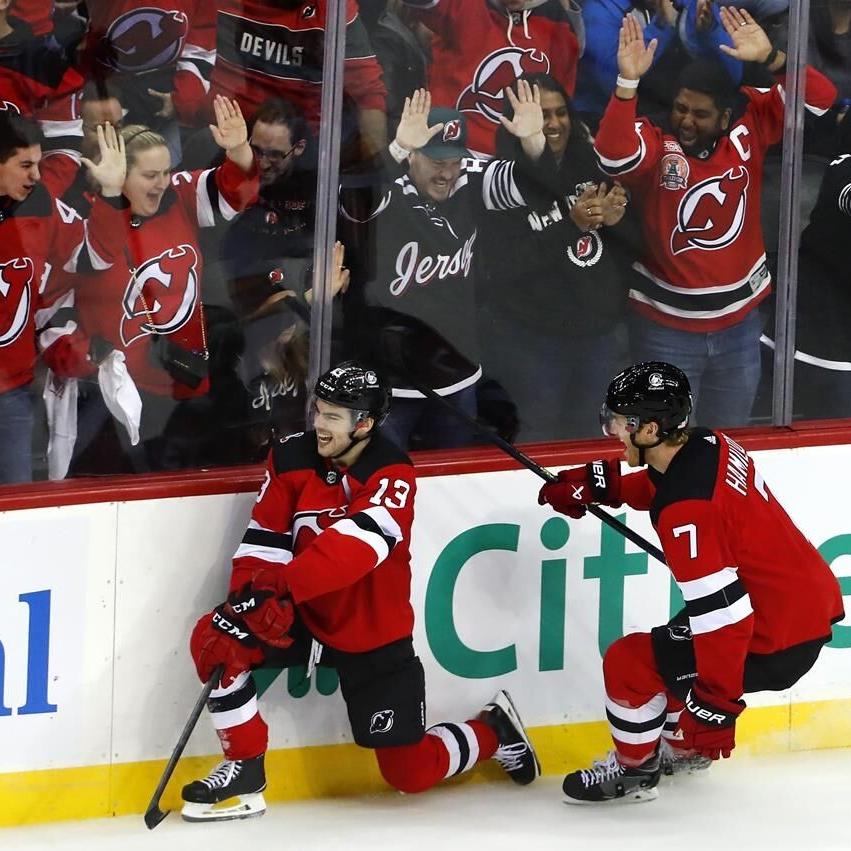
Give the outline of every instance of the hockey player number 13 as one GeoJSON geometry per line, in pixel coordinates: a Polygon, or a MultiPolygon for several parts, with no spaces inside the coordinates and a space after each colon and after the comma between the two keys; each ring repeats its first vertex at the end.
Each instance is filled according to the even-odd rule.
{"type": "Polygon", "coordinates": [[[382,477],[379,481],[379,487],[374,496],[370,499],[370,503],[379,506],[383,503],[387,508],[404,508],[410,491],[410,484],[403,480],[395,480],[392,486],[394,489],[392,495],[384,496],[390,486],[390,480],[382,477]]]}

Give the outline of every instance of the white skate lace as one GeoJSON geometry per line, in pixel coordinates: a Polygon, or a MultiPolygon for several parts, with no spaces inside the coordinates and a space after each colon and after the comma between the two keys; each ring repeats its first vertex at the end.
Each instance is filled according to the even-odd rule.
{"type": "Polygon", "coordinates": [[[522,758],[528,751],[526,744],[522,742],[509,745],[503,745],[498,748],[494,756],[497,762],[508,772],[512,772],[523,768],[522,758]]]}
{"type": "Polygon", "coordinates": [[[582,769],[580,772],[581,779],[586,789],[593,785],[618,778],[624,773],[624,769],[618,760],[615,750],[611,750],[604,759],[594,761],[590,769],[582,769]]]}
{"type": "Polygon", "coordinates": [[[240,773],[241,769],[241,763],[237,761],[223,761],[205,778],[200,781],[210,789],[222,788],[226,785],[240,773]]]}

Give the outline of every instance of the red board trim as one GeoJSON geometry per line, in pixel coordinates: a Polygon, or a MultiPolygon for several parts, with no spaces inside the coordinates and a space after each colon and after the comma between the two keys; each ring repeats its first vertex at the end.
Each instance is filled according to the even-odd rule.
{"type": "MultiPolygon", "coordinates": [[[[56,482],[0,487],[0,511],[107,502],[121,502],[256,491],[263,476],[262,465],[196,471],[101,478],[82,478],[56,482]]],[[[748,450],[761,450],[851,443],[851,424],[846,420],[797,422],[791,427],[733,429],[726,431],[748,450]]],[[[420,477],[454,475],[520,469],[520,464],[495,447],[485,446],[454,450],[411,453],[420,477]]],[[[560,467],[584,463],[594,458],[620,455],[619,444],[612,440],[598,440],[529,444],[518,447],[542,466],[560,467]]]]}

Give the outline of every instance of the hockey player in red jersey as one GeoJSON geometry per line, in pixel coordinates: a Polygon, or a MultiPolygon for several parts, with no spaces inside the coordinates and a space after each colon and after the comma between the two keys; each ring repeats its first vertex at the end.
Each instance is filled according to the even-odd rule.
{"type": "Polygon", "coordinates": [[[423,667],[411,643],[414,617],[410,601],[410,538],[417,482],[410,459],[381,433],[380,425],[389,408],[390,390],[374,371],[350,360],[326,372],[316,383],[312,406],[314,431],[285,437],[274,446],[247,531],[234,556],[229,599],[198,621],[189,642],[200,680],[207,680],[218,663],[226,666],[208,704],[226,759],[207,777],[184,786],[184,818],[191,821],[259,815],[266,809],[261,792],[265,787],[264,759],[268,728],[258,712],[252,669],[264,666],[285,667],[307,663],[309,658],[337,669],[355,743],[375,750],[380,771],[389,785],[408,793],[421,791],[494,757],[517,784],[529,784],[541,771],[522,724],[506,692],[500,691],[475,720],[425,727],[425,691],[423,667]],[[241,801],[213,809],[238,796],[241,801]]]}
{"type": "Polygon", "coordinates": [[[563,787],[568,803],[652,800],[665,760],[672,772],[691,763],[729,757],[735,745],[735,722],[746,706],[742,695],[755,691],[789,689],[812,667],[831,634],[831,625],[845,617],[839,584],[820,554],[789,518],[743,448],[723,432],[686,427],[692,404],[688,378],[676,367],[664,362],[643,362],[626,369],[612,380],[600,418],[606,433],[621,440],[629,467],[649,466],[647,470],[621,478],[619,460],[598,461],[559,473],[559,482],[543,486],[538,501],[572,517],[581,517],[590,503],[649,511],[670,569],[685,599],[685,609],[666,625],[617,639],[606,651],[603,662],[607,715],[615,747],[605,760],[566,776],[563,787]],[[667,755],[660,753],[660,738],[665,740],[667,755]]]}
{"type": "MultiPolygon", "coordinates": [[[[748,103],[741,118],[732,118],[736,92],[720,65],[699,62],[685,69],[673,104],[668,127],[662,128],[635,114],[639,82],[652,63],[657,41],[646,44],[634,18],[626,17],[620,35],[618,84],[599,127],[594,145],[603,170],[626,184],[641,214],[644,249],[629,296],[633,312],[630,323],[632,354],[640,360],[673,359],[688,374],[695,396],[698,422],[712,427],[746,424],[760,377],[759,341],[762,325],[756,306],[770,294],[771,279],[766,259],[760,211],[763,164],[767,149],[782,140],[785,92],[785,53],[773,47],[765,32],[745,11],[723,6],[719,15],[735,47],[721,49],[738,60],[760,62],[778,78],[768,92],[746,87],[740,91],[748,103]]],[[[805,90],[807,111],[821,115],[833,104],[837,92],[827,78],[807,66],[805,90]]]]}

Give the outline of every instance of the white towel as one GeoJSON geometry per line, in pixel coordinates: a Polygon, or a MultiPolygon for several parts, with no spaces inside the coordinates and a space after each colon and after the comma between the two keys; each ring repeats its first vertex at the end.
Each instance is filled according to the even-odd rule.
{"type": "Polygon", "coordinates": [[[104,402],[115,419],[123,425],[129,436],[132,446],[138,445],[140,437],[139,431],[142,409],[142,402],[136,386],[126,367],[124,352],[114,350],[100,362],[98,369],[98,382],[104,402]]]}
{"type": "Polygon", "coordinates": [[[61,379],[55,376],[52,371],[48,370],[43,393],[49,430],[49,440],[47,450],[49,480],[62,480],[67,475],[77,436],[77,416],[78,382],[76,378],[61,379]]]}

